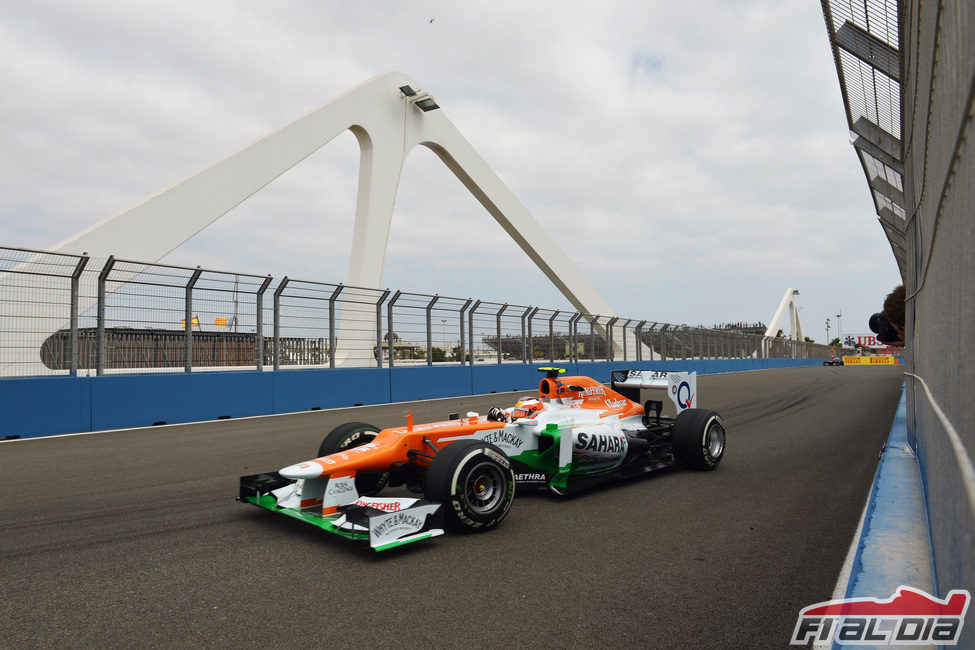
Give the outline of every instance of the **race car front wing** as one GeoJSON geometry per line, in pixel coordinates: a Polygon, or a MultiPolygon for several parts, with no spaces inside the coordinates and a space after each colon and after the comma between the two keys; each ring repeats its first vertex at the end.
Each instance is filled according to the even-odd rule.
{"type": "Polygon", "coordinates": [[[444,534],[444,520],[441,503],[413,498],[394,498],[360,497],[354,504],[340,507],[335,514],[323,515],[320,506],[302,508],[279,505],[279,501],[288,501],[281,496],[293,488],[296,482],[282,477],[276,471],[240,477],[239,501],[249,503],[269,511],[285,515],[316,526],[328,532],[354,540],[365,541],[376,551],[382,551],[444,534]]]}

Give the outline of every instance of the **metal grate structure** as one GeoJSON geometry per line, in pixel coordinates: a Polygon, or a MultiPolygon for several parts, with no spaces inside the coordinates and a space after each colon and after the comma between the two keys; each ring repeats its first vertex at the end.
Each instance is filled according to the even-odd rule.
{"type": "Polygon", "coordinates": [[[861,163],[869,185],[880,224],[885,232],[902,277],[906,277],[907,254],[906,233],[907,210],[904,195],[904,175],[901,104],[903,91],[904,61],[899,45],[898,1],[894,0],[821,0],[830,43],[837,71],[852,143],[861,163]]]}

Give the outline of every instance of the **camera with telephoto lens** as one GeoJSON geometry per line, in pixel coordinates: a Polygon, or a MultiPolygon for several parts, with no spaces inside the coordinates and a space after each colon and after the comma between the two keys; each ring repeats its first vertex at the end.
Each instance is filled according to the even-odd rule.
{"type": "Polygon", "coordinates": [[[877,339],[882,342],[887,344],[898,342],[902,339],[885,314],[880,312],[872,315],[869,320],[869,326],[872,331],[877,334],[877,339]]]}

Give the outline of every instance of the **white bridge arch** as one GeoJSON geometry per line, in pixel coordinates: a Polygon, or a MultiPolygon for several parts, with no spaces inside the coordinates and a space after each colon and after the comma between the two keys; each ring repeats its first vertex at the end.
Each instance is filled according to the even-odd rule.
{"type": "MultiPolygon", "coordinates": [[[[416,145],[426,146],[436,154],[579,312],[603,316],[617,316],[615,311],[444,114],[428,94],[418,91],[417,83],[403,73],[391,72],[375,77],[261,137],[127,209],[84,230],[54,246],[52,252],[87,253],[94,257],[123,256],[135,260],[154,263],[348,129],[356,136],[361,151],[355,220],[347,283],[353,286],[380,288],[395,198],[406,156],[416,145]]],[[[16,350],[36,350],[49,332],[23,335],[37,340],[21,341],[16,350]]],[[[53,319],[65,323],[71,318],[66,305],[53,319]]],[[[351,358],[351,350],[337,350],[339,358],[351,358]]],[[[18,281],[15,275],[2,280],[5,286],[18,281]]],[[[0,360],[18,362],[23,373],[24,358],[0,360]]],[[[78,305],[83,313],[92,303],[78,305]]],[[[25,265],[43,264],[37,258],[25,265]]]]}
{"type": "Polygon", "coordinates": [[[348,129],[357,137],[361,152],[355,223],[347,284],[365,287],[380,287],[395,199],[406,155],[417,145],[427,146],[440,158],[578,311],[614,317],[612,308],[444,114],[442,110],[422,110],[423,100],[433,101],[425,92],[408,97],[401,88],[418,89],[417,83],[404,74],[394,72],[376,76],[122,212],[100,222],[56,245],[52,250],[101,256],[123,252],[127,258],[155,262],[348,129]]]}

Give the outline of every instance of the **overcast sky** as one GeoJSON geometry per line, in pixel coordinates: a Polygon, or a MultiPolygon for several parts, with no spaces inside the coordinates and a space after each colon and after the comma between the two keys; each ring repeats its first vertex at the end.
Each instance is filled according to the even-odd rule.
{"type": "MultiPolygon", "coordinates": [[[[843,334],[868,332],[866,321],[900,277],[873,207],[866,181],[851,145],[820,4],[811,0],[750,0],[551,2],[181,2],[33,0],[0,8],[0,245],[45,249],[110,216],[379,73],[398,70],[416,79],[621,316],[706,326],[728,321],[770,321],[787,287],[797,288],[805,334],[823,343],[826,320],[843,311],[843,334]]],[[[569,304],[434,155],[420,146],[407,158],[394,215],[382,285],[396,289],[554,308],[569,304]]],[[[329,282],[346,280],[355,203],[359,148],[348,131],[169,255],[165,263],[329,282]]]]}

